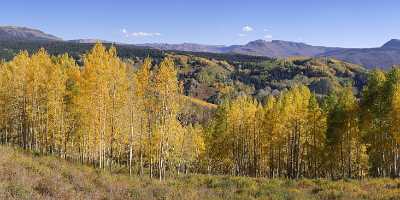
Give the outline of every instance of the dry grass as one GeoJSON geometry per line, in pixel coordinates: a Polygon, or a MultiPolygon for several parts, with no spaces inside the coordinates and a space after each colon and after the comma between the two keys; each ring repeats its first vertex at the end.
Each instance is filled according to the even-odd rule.
{"type": "Polygon", "coordinates": [[[54,157],[40,157],[7,147],[0,147],[0,199],[95,199],[137,199],[142,200],[163,199],[186,199],[190,200],[217,199],[343,199],[400,199],[400,180],[394,179],[375,179],[359,181],[355,180],[330,181],[326,180],[300,180],[296,181],[276,179],[272,180],[260,178],[256,179],[243,177],[210,176],[202,175],[183,176],[163,182],[146,178],[130,177],[97,170],[90,167],[70,163],[54,157]]]}
{"type": "Polygon", "coordinates": [[[217,109],[218,106],[214,104],[208,102],[195,98],[187,96],[182,95],[184,96],[182,96],[185,102],[186,101],[187,103],[191,103],[195,106],[198,106],[204,109],[213,110],[217,109]]]}

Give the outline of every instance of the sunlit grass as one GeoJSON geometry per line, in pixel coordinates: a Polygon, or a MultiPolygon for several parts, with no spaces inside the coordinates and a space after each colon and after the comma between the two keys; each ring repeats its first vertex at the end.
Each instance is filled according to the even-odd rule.
{"type": "Polygon", "coordinates": [[[332,181],[325,179],[311,179],[293,180],[257,178],[201,175],[183,175],[173,179],[169,177],[163,182],[152,180],[147,177],[130,177],[124,174],[95,169],[91,167],[73,163],[51,156],[38,156],[8,147],[0,146],[0,199],[141,199],[145,200],[160,199],[207,199],[307,199],[400,199],[400,179],[377,179],[332,181]]]}

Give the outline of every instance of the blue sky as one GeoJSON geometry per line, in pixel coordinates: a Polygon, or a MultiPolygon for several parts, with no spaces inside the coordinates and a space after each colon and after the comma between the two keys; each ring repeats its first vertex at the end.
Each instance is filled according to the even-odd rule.
{"type": "Polygon", "coordinates": [[[208,44],[243,44],[251,40],[260,39],[269,40],[273,39],[303,42],[315,45],[350,47],[372,47],[379,46],[392,38],[400,38],[400,1],[396,0],[234,0],[110,0],[24,0],[7,0],[2,2],[2,8],[0,14],[0,25],[13,25],[37,28],[65,39],[90,38],[98,38],[107,40],[131,43],[159,42],[174,43],[190,42],[208,44]]]}

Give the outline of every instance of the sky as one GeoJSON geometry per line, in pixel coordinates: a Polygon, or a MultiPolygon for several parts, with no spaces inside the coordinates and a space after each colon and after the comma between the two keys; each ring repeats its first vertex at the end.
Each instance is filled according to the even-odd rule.
{"type": "Polygon", "coordinates": [[[193,43],[227,45],[244,44],[255,39],[274,40],[283,40],[308,43],[314,45],[342,47],[377,47],[393,38],[400,38],[400,0],[394,0],[67,0],[4,0],[0,14],[0,25],[24,26],[39,29],[67,40],[71,39],[92,38],[135,44],[148,42],[179,43],[188,42],[193,43]]]}

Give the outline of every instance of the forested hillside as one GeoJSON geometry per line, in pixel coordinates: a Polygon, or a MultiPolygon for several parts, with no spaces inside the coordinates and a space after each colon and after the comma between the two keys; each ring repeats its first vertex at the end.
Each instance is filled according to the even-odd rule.
{"type": "Polygon", "coordinates": [[[14,145],[39,154],[56,155],[65,159],[107,170],[118,168],[126,169],[131,175],[136,174],[162,180],[182,174],[195,173],[277,178],[333,178],[398,177],[400,173],[398,165],[400,96],[400,69],[395,68],[387,73],[378,70],[368,73],[358,66],[329,59],[311,59],[297,58],[282,60],[268,60],[261,63],[241,63],[237,65],[215,59],[188,55],[166,54],[162,61],[154,62],[149,58],[135,62],[119,58],[115,47],[108,48],[97,43],[88,53],[82,56],[80,65],[67,54],[52,56],[43,49],[33,54],[22,52],[9,61],[0,63],[0,102],[0,140],[3,144],[14,145]],[[193,79],[206,86],[217,84],[217,106],[185,95],[197,96],[204,95],[187,89],[187,77],[200,76],[193,79]],[[273,84],[282,85],[280,92],[270,93],[261,98],[251,91],[273,84]],[[322,77],[332,82],[332,89],[319,93],[313,92],[313,81],[322,81],[322,77]],[[362,87],[365,83],[356,77],[363,75],[368,76],[368,80],[362,91],[356,94],[355,88],[362,87]],[[258,82],[264,78],[276,80],[258,82]]]}
{"type": "MultiPolygon", "coordinates": [[[[226,97],[232,98],[244,94],[251,95],[262,101],[270,94],[277,95],[280,91],[288,89],[298,84],[302,84],[308,86],[310,90],[319,96],[323,96],[339,89],[350,85],[354,86],[354,90],[358,93],[366,82],[366,70],[360,66],[329,58],[316,58],[296,57],[284,59],[273,59],[265,57],[251,56],[232,54],[199,53],[191,52],[167,51],[162,51],[129,45],[123,45],[115,44],[118,56],[130,67],[136,68],[140,67],[146,57],[152,58],[153,63],[158,64],[166,57],[172,58],[175,62],[178,73],[178,80],[183,82],[184,94],[193,97],[215,104],[222,102],[222,99],[226,97]]],[[[60,55],[67,53],[76,60],[78,66],[82,66],[84,61],[82,56],[89,51],[95,44],[68,42],[56,42],[0,42],[0,57],[7,61],[10,60],[22,50],[26,50],[31,54],[37,52],[40,48],[44,48],[51,55],[60,55]]],[[[109,48],[112,44],[104,44],[109,48]]]]}

